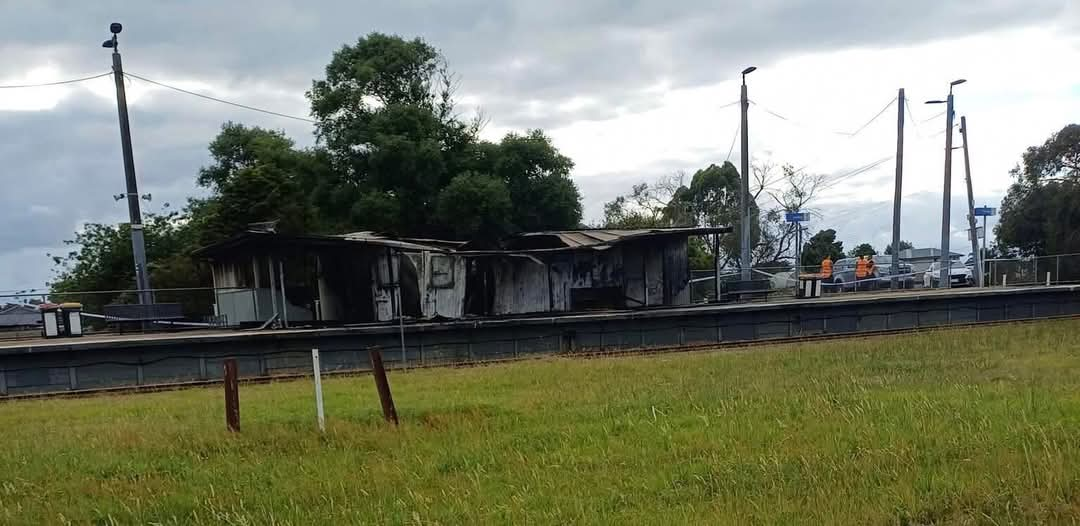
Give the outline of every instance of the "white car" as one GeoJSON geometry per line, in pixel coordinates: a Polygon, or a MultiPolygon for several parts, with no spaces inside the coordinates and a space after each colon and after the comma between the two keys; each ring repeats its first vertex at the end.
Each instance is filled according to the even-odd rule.
{"type": "MultiPolygon", "coordinates": [[[[974,286],[974,280],[972,268],[965,266],[961,261],[953,261],[949,272],[950,276],[950,287],[974,286]]],[[[940,279],[940,262],[933,262],[923,276],[923,283],[926,288],[938,288],[940,279]]]]}

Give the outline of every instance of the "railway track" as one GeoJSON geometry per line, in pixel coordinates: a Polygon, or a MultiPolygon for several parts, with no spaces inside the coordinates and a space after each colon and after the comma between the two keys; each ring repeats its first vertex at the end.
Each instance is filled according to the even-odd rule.
{"type": "MultiPolygon", "coordinates": [[[[530,356],[458,362],[441,362],[415,365],[396,370],[400,372],[419,369],[483,367],[493,365],[557,358],[590,359],[616,358],[671,354],[717,352],[762,347],[770,347],[804,343],[817,343],[838,340],[865,339],[875,339],[892,336],[954,331],[980,327],[1028,324],[1059,320],[1080,319],[1080,315],[1064,315],[1036,319],[1004,320],[961,323],[945,325],[829,334],[819,334],[727,342],[648,347],[607,351],[582,349],[550,354],[539,354],[530,356]]],[[[212,386],[222,384],[222,379],[156,383],[151,384],[0,396],[0,403],[25,400],[64,398],[81,398],[98,396],[171,391],[212,386]]],[[[240,384],[262,384],[310,378],[312,373],[289,373],[246,377],[239,379],[240,384]]],[[[323,377],[344,377],[369,375],[371,371],[366,369],[323,371],[323,377]]]]}

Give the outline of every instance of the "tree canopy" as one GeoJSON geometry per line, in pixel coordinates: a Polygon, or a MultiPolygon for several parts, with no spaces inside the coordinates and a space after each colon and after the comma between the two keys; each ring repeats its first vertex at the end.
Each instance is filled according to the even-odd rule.
{"type": "Polygon", "coordinates": [[[857,257],[872,256],[877,255],[877,252],[871,244],[867,243],[861,243],[852,249],[849,254],[850,257],[857,257]]]}
{"type": "Polygon", "coordinates": [[[1026,255],[1044,255],[1080,252],[1080,231],[1076,227],[1080,222],[1080,124],[1071,124],[1054,134],[1042,145],[1030,147],[1022,156],[1022,163],[1012,170],[1014,180],[1001,204],[999,224],[994,228],[998,242],[1004,249],[1026,255]]]}
{"type": "Polygon", "coordinates": [[[802,256],[802,264],[809,267],[818,266],[827,257],[835,261],[844,257],[845,254],[842,242],[836,240],[836,232],[833,228],[820,231],[811,237],[803,249],[802,256]]]}

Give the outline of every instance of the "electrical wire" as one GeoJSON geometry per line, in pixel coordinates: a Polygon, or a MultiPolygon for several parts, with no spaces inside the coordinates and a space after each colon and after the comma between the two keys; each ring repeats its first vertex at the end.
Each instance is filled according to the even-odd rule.
{"type": "Polygon", "coordinates": [[[733,106],[740,103],[742,101],[738,100],[735,100],[735,101],[724,104],[715,109],[718,109],[716,110],[723,109],[733,106]]]}
{"type": "Polygon", "coordinates": [[[187,90],[143,77],[126,71],[125,75],[148,83],[189,95],[228,105],[262,113],[295,120],[310,123],[318,123],[315,120],[303,117],[295,116],[230,101],[210,96],[187,90]]]}
{"type": "Polygon", "coordinates": [[[733,153],[734,146],[739,136],[741,129],[741,122],[737,127],[730,145],[728,154],[725,162],[730,162],[731,157],[733,153]]]}
{"type": "Polygon", "coordinates": [[[99,78],[112,75],[112,72],[107,72],[96,75],[59,81],[32,84],[12,85],[0,85],[0,89],[11,89],[34,88],[71,84],[99,78]]]}
{"type": "Polygon", "coordinates": [[[898,99],[894,98],[886,104],[883,108],[868,121],[860,127],[855,131],[849,134],[848,133],[849,137],[853,137],[857,135],[865,129],[871,124],[884,114],[898,99]]]}
{"type": "Polygon", "coordinates": [[[749,100],[750,103],[758,107],[772,116],[800,127],[811,130],[821,131],[850,138],[856,136],[863,131],[885,113],[898,98],[894,97],[876,114],[868,121],[853,132],[849,132],[830,130],[825,130],[804,124],[798,121],[783,115],[773,110],[761,105],[755,101],[749,100]]]}
{"type": "Polygon", "coordinates": [[[838,184],[851,178],[866,172],[875,168],[886,162],[895,158],[895,155],[891,155],[872,162],[868,164],[836,177],[822,186],[821,190],[826,190],[834,187],[838,184]]]}
{"type": "Polygon", "coordinates": [[[905,97],[905,107],[908,117],[912,123],[917,138],[922,138],[919,128],[918,123],[913,114],[911,110],[909,100],[905,97]]]}
{"type": "Polygon", "coordinates": [[[946,111],[944,110],[928,118],[922,120],[921,123],[926,123],[931,121],[944,115],[945,115],[946,111]]]}

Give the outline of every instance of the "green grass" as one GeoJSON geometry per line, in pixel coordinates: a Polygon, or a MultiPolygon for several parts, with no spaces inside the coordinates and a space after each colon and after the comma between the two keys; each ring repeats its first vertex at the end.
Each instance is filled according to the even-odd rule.
{"type": "Polygon", "coordinates": [[[397,430],[383,425],[371,377],[326,379],[327,435],[316,433],[310,380],[241,387],[241,434],[226,433],[220,387],[167,393],[0,404],[0,524],[340,524],[363,523],[428,524],[616,524],[1019,524],[1080,522],[1080,321],[1056,322],[722,352],[590,360],[560,358],[470,369],[436,369],[390,374],[402,424],[397,430]]]}

